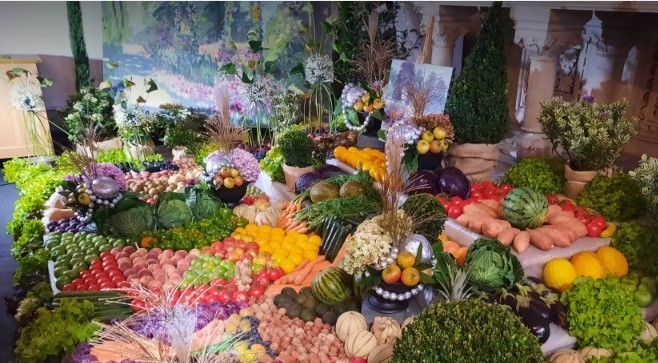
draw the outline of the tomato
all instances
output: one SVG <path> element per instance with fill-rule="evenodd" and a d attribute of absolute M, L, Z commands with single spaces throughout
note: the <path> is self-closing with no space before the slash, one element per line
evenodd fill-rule
<path fill-rule="evenodd" d="M 100 289 L 103 290 L 115 289 L 116 287 L 116 285 L 110 282 L 104 282 L 100 284 Z"/>
<path fill-rule="evenodd" d="M 587 236 L 590 237 L 598 237 L 601 233 L 603 231 L 603 227 L 599 224 L 594 222 L 590 222 L 592 223 L 587 224 L 588 233 Z"/>
<path fill-rule="evenodd" d="M 547 195 L 546 197 L 549 204 L 555 204 L 559 202 L 559 199 L 557 195 Z"/>
<path fill-rule="evenodd" d="M 280 277 L 278 273 L 275 269 L 271 269 L 267 271 L 267 278 L 268 278 L 270 282 L 274 282 L 276 280 Z"/>
<path fill-rule="evenodd" d="M 143 311 L 146 307 L 146 303 L 142 300 L 138 299 L 134 299 L 131 304 L 131 308 L 135 311 L 138 312 Z"/>
<path fill-rule="evenodd" d="M 448 209 L 447 214 L 449 218 L 453 218 L 454 219 L 458 218 L 462 213 L 463 215 L 463 206 L 459 205 L 453 205 Z"/>
<path fill-rule="evenodd" d="M 90 269 L 99 268 L 102 266 L 102 261 L 100 260 L 93 260 L 90 265 Z"/>
<path fill-rule="evenodd" d="M 82 278 L 83 279 L 91 276 L 91 271 L 89 270 L 85 270 L 80 272 L 80 278 Z"/>
<path fill-rule="evenodd" d="M 596 215 L 591 221 L 590 223 L 594 223 L 602 227 L 602 229 L 605 229 L 606 227 L 606 222 L 602 215 Z"/>
<path fill-rule="evenodd" d="M 249 299 L 249 294 L 248 296 L 247 292 L 241 291 L 237 291 L 233 294 L 233 298 L 235 302 L 247 302 Z"/>
<path fill-rule="evenodd" d="M 110 251 L 102 251 L 99 256 L 104 260 L 109 258 L 113 258 L 114 257 Z"/>
<path fill-rule="evenodd" d="M 360 357 L 354 357 L 350 359 L 349 363 L 367 363 L 367 362 L 366 358 Z"/>
<path fill-rule="evenodd" d="M 506 193 L 507 193 L 514 189 L 514 187 L 512 185 L 508 184 L 501 184 L 500 187 L 500 189 Z"/>
<path fill-rule="evenodd" d="M 99 285 L 94 283 L 95 284 L 86 285 L 86 289 L 90 291 L 95 291 L 100 290 L 100 286 Z"/>
<path fill-rule="evenodd" d="M 257 299 L 263 296 L 265 292 L 265 288 L 261 286 L 257 287 L 252 287 L 249 291 L 249 295 Z"/>
<path fill-rule="evenodd" d="M 71 284 L 65 284 L 62 289 L 62 291 L 73 291 L 75 285 Z"/>
<path fill-rule="evenodd" d="M 450 198 L 450 201 L 454 203 L 458 202 L 462 202 L 463 201 L 461 197 L 457 196 L 454 196 Z"/>
<path fill-rule="evenodd" d="M 476 198 L 480 198 L 484 195 L 479 191 L 472 191 L 469 198 L 473 198 L 478 199 Z"/>
<path fill-rule="evenodd" d="M 231 300 L 231 294 L 226 290 L 221 290 L 219 293 L 217 298 L 220 303 L 226 303 Z"/>
<path fill-rule="evenodd" d="M 108 277 L 112 278 L 116 276 L 119 276 L 123 277 L 123 275 L 119 270 L 115 269 L 109 269 L 107 272 Z"/>
<path fill-rule="evenodd" d="M 564 204 L 566 205 L 562 205 L 561 207 L 563 211 L 573 211 L 574 209 L 572 204 Z"/>
<path fill-rule="evenodd" d="M 254 284 L 257 286 L 267 287 L 270 283 L 269 279 L 267 277 L 259 276 L 254 280 Z"/>
<path fill-rule="evenodd" d="M 110 278 L 111 281 L 118 286 L 120 283 L 125 282 L 125 278 L 122 276 L 115 276 Z"/>

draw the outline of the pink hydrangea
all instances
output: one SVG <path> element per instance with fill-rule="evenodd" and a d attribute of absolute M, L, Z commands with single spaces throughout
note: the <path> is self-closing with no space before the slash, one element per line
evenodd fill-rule
<path fill-rule="evenodd" d="M 232 163 L 235 165 L 246 182 L 247 181 L 252 182 L 257 180 L 261 170 L 258 162 L 256 158 L 249 152 L 244 149 L 236 148 L 231 151 L 230 155 Z"/>

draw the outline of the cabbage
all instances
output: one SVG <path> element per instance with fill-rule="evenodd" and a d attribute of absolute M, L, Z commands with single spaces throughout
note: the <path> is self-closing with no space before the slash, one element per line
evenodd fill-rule
<path fill-rule="evenodd" d="M 168 228 L 180 226 L 190 222 L 194 217 L 191 209 L 184 201 L 176 199 L 171 199 L 159 202 L 158 204 L 157 211 L 157 219 L 158 225 L 164 228 Z"/>
<path fill-rule="evenodd" d="M 497 292 L 504 288 L 509 289 L 523 278 L 524 272 L 519 260 L 515 256 L 511 254 L 510 247 L 502 244 L 495 239 L 477 238 L 468 250 L 465 264 L 470 272 L 470 281 L 479 291 L 486 292 Z"/>
<path fill-rule="evenodd" d="M 195 188 L 191 188 L 185 193 L 187 194 L 186 203 L 191 210 L 195 219 L 205 219 L 213 216 L 222 205 L 220 201 L 211 196 L 208 191 Z"/>
<path fill-rule="evenodd" d="M 310 172 L 300 176 L 295 183 L 295 193 L 300 194 L 304 192 L 308 189 L 315 183 L 323 178 L 319 172 Z"/>
<path fill-rule="evenodd" d="M 114 232 L 120 236 L 125 237 L 134 237 L 138 236 L 145 231 L 153 230 L 155 226 L 155 221 L 153 215 L 153 208 L 148 205 L 143 205 L 116 213 L 109 218 L 110 225 Z"/>
<path fill-rule="evenodd" d="M 471 187 L 470 182 L 463 172 L 459 169 L 454 167 L 446 167 L 438 173 L 440 193 L 446 194 L 451 197 L 458 196 L 465 200 L 470 194 Z"/>
<path fill-rule="evenodd" d="M 343 170 L 338 167 L 334 165 L 325 165 L 318 169 L 316 172 L 320 174 L 321 179 L 326 179 L 333 176 L 338 175 L 346 174 Z"/>
<path fill-rule="evenodd" d="M 439 180 L 437 176 L 432 171 L 426 170 L 418 170 L 410 175 L 404 187 L 406 194 L 411 195 L 415 194 L 428 193 L 434 195 L 439 194 Z"/>

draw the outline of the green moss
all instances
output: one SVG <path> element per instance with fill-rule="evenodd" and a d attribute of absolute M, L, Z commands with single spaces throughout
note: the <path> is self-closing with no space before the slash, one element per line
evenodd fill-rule
<path fill-rule="evenodd" d="M 557 194 L 561 192 L 565 183 L 564 172 L 564 165 L 559 159 L 533 158 L 525 158 L 519 163 L 508 169 L 504 176 L 503 181 L 515 187 L 528 187 L 538 191 L 544 194 Z"/>
<path fill-rule="evenodd" d="M 628 174 L 620 173 L 612 177 L 600 175 L 596 177 L 591 181 L 586 184 L 581 193 L 579 204 L 583 206 L 591 208 L 602 214 L 608 221 L 626 221 L 643 215 L 645 211 L 645 203 L 640 184 Z"/>

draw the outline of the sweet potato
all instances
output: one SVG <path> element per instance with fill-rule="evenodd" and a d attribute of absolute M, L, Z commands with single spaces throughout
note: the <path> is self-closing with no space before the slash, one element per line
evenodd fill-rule
<path fill-rule="evenodd" d="M 521 232 L 519 229 L 515 228 L 508 228 L 502 232 L 496 237 L 501 244 L 506 245 L 510 245 L 516 236 L 517 234 Z"/>
<path fill-rule="evenodd" d="M 457 222 L 461 225 L 468 228 L 477 233 L 481 233 L 482 223 L 488 220 L 493 220 L 493 218 L 488 215 L 481 212 L 472 212 L 470 213 L 465 213 L 457 218 Z"/>
<path fill-rule="evenodd" d="M 530 241 L 530 236 L 529 232 L 525 231 L 520 231 L 514 238 L 513 243 L 513 247 L 517 252 L 518 253 L 522 253 L 529 247 Z"/>
<path fill-rule="evenodd" d="M 557 205 L 550 205 L 548 209 L 547 216 L 547 218 L 551 218 L 550 217 L 557 214 L 562 211 L 561 207 Z"/>
<path fill-rule="evenodd" d="M 553 245 L 559 247 L 566 247 L 570 246 L 571 242 L 569 237 L 566 232 L 558 227 L 547 225 L 535 229 L 536 232 L 540 233 L 549 237 L 553 241 Z"/>
<path fill-rule="evenodd" d="M 555 223 L 549 223 L 549 225 L 554 226 L 558 226 L 564 228 L 568 228 L 574 231 L 576 235 L 576 239 L 581 238 L 586 236 L 588 232 L 587 226 L 575 218 L 571 219 L 563 218 L 554 219 L 550 221 Z"/>
<path fill-rule="evenodd" d="M 511 228 L 511 224 L 504 220 L 496 219 L 492 219 L 494 220 L 489 220 L 482 224 L 482 231 L 485 236 L 489 238 L 495 238 L 501 233 L 507 229 Z"/>
<path fill-rule="evenodd" d="M 493 218 L 499 218 L 497 211 L 493 208 L 483 204 L 479 204 L 474 203 L 464 206 L 464 213 L 475 213 L 480 212 L 488 215 Z"/>
<path fill-rule="evenodd" d="M 530 235 L 530 243 L 536 247 L 542 250 L 547 251 L 553 248 L 553 241 L 548 235 L 543 233 L 536 230 L 529 230 L 527 231 Z"/>
<path fill-rule="evenodd" d="M 485 199 L 480 202 L 480 204 L 485 205 L 491 208 L 495 211 L 496 215 L 496 218 L 502 218 L 503 214 L 502 209 L 502 205 L 500 201 L 493 199 Z"/>
<path fill-rule="evenodd" d="M 579 238 L 582 237 L 574 226 L 574 224 L 572 223 L 559 223 L 561 224 L 553 225 L 545 225 L 549 227 L 554 227 L 560 230 L 564 231 L 564 232 L 569 238 L 572 243 Z"/>

